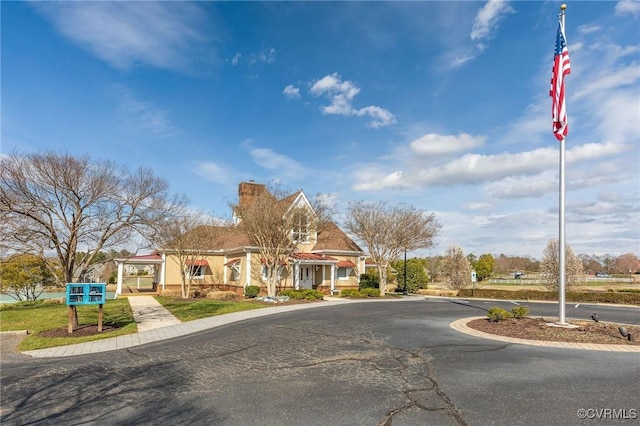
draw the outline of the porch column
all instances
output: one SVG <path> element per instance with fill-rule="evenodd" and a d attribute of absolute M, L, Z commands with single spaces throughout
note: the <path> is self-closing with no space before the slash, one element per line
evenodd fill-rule
<path fill-rule="evenodd" d="M 122 292 L 123 275 L 124 269 L 124 262 L 120 261 L 116 261 L 118 270 L 117 271 L 117 284 L 116 291 L 114 297 L 115 298 L 117 298 Z"/>
<path fill-rule="evenodd" d="M 300 262 L 295 262 L 294 265 L 294 287 L 297 291 L 299 289 L 300 279 Z"/>
<path fill-rule="evenodd" d="M 252 260 L 251 252 L 247 252 L 246 257 L 246 263 L 245 286 L 247 286 L 251 285 L 251 258 Z"/>
<path fill-rule="evenodd" d="M 335 288 L 336 264 L 332 264 L 331 267 L 331 295 L 333 295 Z"/>
<path fill-rule="evenodd" d="M 162 259 L 163 261 L 161 265 L 160 280 L 161 286 L 162 284 L 162 288 L 163 292 L 165 290 L 166 270 L 166 255 L 164 252 L 162 255 Z"/>
<path fill-rule="evenodd" d="M 223 259 L 223 284 L 227 285 L 227 272 L 228 266 L 226 266 L 226 265 L 228 261 L 226 254 Z"/>

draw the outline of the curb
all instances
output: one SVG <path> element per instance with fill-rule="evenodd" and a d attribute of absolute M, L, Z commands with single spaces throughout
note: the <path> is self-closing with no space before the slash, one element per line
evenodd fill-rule
<path fill-rule="evenodd" d="M 4 331 L 0 332 L 0 336 L 7 335 L 26 335 L 30 334 L 28 330 L 15 330 L 11 331 Z"/>
<path fill-rule="evenodd" d="M 476 330 L 467 326 L 467 323 L 473 320 L 487 318 L 478 316 L 460 319 L 450 323 L 450 327 L 455 330 L 476 337 L 505 342 L 533 346 L 574 349 L 591 350 L 614 352 L 635 352 L 640 353 L 640 346 L 605 344 L 573 343 L 553 341 L 531 340 L 519 338 L 515 338 L 491 334 Z"/>

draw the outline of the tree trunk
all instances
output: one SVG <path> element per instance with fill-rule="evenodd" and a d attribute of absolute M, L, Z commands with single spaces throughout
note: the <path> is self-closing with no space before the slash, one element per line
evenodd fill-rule
<path fill-rule="evenodd" d="M 384 296 L 386 293 L 386 289 L 387 277 L 386 268 L 385 268 L 380 265 L 377 266 L 380 281 L 379 283 L 379 287 L 381 296 Z"/>

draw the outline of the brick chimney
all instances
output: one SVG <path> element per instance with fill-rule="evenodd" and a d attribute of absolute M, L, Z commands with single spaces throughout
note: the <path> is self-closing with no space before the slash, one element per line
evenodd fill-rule
<path fill-rule="evenodd" d="M 250 203 L 258 196 L 265 192 L 267 186 L 263 184 L 258 184 L 251 180 L 248 182 L 240 182 L 238 191 L 239 197 L 239 205 L 246 205 Z"/>

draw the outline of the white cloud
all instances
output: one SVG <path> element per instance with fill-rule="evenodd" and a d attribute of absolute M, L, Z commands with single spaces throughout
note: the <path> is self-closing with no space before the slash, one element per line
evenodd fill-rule
<path fill-rule="evenodd" d="M 175 131 L 168 118 L 168 112 L 153 106 L 150 102 L 142 100 L 126 89 L 122 87 L 116 86 L 115 91 L 119 101 L 118 112 L 121 119 L 127 125 L 137 129 L 160 137 L 164 137 L 174 135 Z"/>
<path fill-rule="evenodd" d="M 331 104 L 322 107 L 323 114 L 348 116 L 369 116 L 374 120 L 369 124 L 373 129 L 390 125 L 396 122 L 395 116 L 389 111 L 379 106 L 369 106 L 358 109 L 353 107 L 352 102 L 357 94 L 360 92 L 360 88 L 350 81 L 342 81 L 341 76 L 337 73 L 333 73 L 315 81 L 309 89 L 309 93 L 314 96 L 324 96 L 330 99 Z"/>
<path fill-rule="evenodd" d="M 624 14 L 628 13 L 632 14 L 637 17 L 640 16 L 640 2 L 632 0 L 622 0 L 616 4 L 615 9 L 616 13 L 620 14 Z"/>
<path fill-rule="evenodd" d="M 640 78 L 640 67 L 637 62 L 632 62 L 624 67 L 614 71 L 610 70 L 605 70 L 601 75 L 589 80 L 579 91 L 575 93 L 574 98 L 578 99 L 585 96 L 590 95 L 596 92 L 605 91 L 610 92 L 611 89 L 623 87 L 636 83 Z"/>
<path fill-rule="evenodd" d="M 141 64 L 159 68 L 183 70 L 189 67 L 189 54 L 194 46 L 206 42 L 203 29 L 203 12 L 197 3 L 171 2 L 34 2 L 33 6 L 47 17 L 62 34 L 68 38 L 115 68 L 126 69 Z"/>
<path fill-rule="evenodd" d="M 492 32 L 497 26 L 500 20 L 508 13 L 514 13 L 513 9 L 509 6 L 507 1 L 497 0 L 490 0 L 479 10 L 473 24 L 470 36 L 471 40 L 475 41 L 483 39 L 490 38 Z"/>
<path fill-rule="evenodd" d="M 226 185 L 234 184 L 237 179 L 233 178 L 233 174 L 231 170 L 221 164 L 213 162 L 197 162 L 194 167 L 196 174 L 209 181 L 215 182 Z"/>
<path fill-rule="evenodd" d="M 601 31 L 601 27 L 597 25 L 582 25 L 578 27 L 578 31 L 583 34 L 589 34 Z"/>
<path fill-rule="evenodd" d="M 278 172 L 282 176 L 290 177 L 294 176 L 299 177 L 306 175 L 306 169 L 299 163 L 293 159 L 285 155 L 276 152 L 269 148 L 255 148 L 249 147 L 249 153 L 252 159 L 256 164 L 265 169 Z"/>
<path fill-rule="evenodd" d="M 269 64 L 276 61 L 276 51 L 273 47 L 267 50 L 263 49 L 256 53 L 251 54 L 249 58 L 249 64 L 252 65 L 258 62 L 261 62 Z"/>
<path fill-rule="evenodd" d="M 298 99 L 301 97 L 299 88 L 296 87 L 292 85 L 287 85 L 283 91 L 283 93 L 287 98 L 294 99 Z"/>
<path fill-rule="evenodd" d="M 353 173 L 354 182 L 353 189 L 357 191 L 382 191 L 392 189 L 399 189 L 427 187 L 435 185 L 442 186 L 470 185 L 497 182 L 507 178 L 511 179 L 489 188 L 491 193 L 496 197 L 515 196 L 520 193 L 524 196 L 528 196 L 518 186 L 520 181 L 516 180 L 528 176 L 534 176 L 551 169 L 556 170 L 559 158 L 558 149 L 553 147 L 546 147 L 519 153 L 505 153 L 492 155 L 469 153 L 450 161 L 430 167 L 404 171 L 402 170 L 410 167 L 406 164 L 392 165 L 393 171 L 385 171 L 383 165 L 370 163 L 357 168 Z M 570 164 L 618 154 L 630 149 L 632 145 L 618 144 L 610 142 L 602 144 L 591 143 L 573 147 L 566 150 L 566 163 Z M 543 193 L 541 183 L 529 184 L 528 191 L 534 196 Z M 548 184 L 543 188 L 550 188 Z"/>
<path fill-rule="evenodd" d="M 463 205 L 463 207 L 469 210 L 482 210 L 491 207 L 491 203 L 481 202 L 471 202 Z"/>
<path fill-rule="evenodd" d="M 450 64 L 453 68 L 458 67 L 472 60 L 477 56 L 472 54 L 471 54 L 468 54 L 454 58 Z"/>
<path fill-rule="evenodd" d="M 233 66 L 237 66 L 239 63 L 241 59 L 242 55 L 241 53 L 236 53 L 231 60 L 231 62 Z"/>
<path fill-rule="evenodd" d="M 411 142 L 410 147 L 411 151 L 420 155 L 438 155 L 449 154 L 472 149 L 483 145 L 486 139 L 484 136 L 474 136 L 464 133 L 455 136 L 451 135 L 427 134 Z"/>

